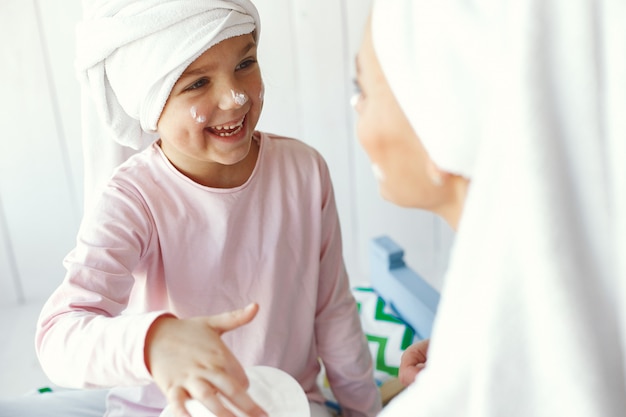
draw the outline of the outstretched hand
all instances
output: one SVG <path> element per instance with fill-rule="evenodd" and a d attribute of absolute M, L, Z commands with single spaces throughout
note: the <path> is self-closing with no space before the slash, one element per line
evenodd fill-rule
<path fill-rule="evenodd" d="M 247 393 L 249 382 L 241 365 L 221 339 L 221 334 L 249 323 L 258 313 L 258 304 L 254 303 L 242 309 L 208 317 L 181 319 L 170 316 L 163 316 L 157 319 L 150 328 L 146 337 L 145 352 L 146 364 L 156 383 L 165 395 L 176 417 L 190 417 L 185 407 L 185 401 L 192 398 L 201 401 L 216 417 L 236 417 L 231 411 L 224 406 L 223 398 L 251 417 L 266 417 L 266 413 L 255 403 Z"/>
<path fill-rule="evenodd" d="M 429 338 L 415 343 L 408 347 L 402 354 L 399 372 L 399 379 L 402 384 L 407 386 L 414 382 L 416 375 L 424 369 L 427 358 L 427 354 L 429 343 Z"/>

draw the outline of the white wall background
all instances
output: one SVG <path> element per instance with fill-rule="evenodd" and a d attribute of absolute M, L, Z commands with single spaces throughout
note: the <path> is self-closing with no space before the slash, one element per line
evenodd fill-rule
<path fill-rule="evenodd" d="M 62 258 L 72 248 L 82 213 L 82 172 L 79 89 L 73 73 L 74 27 L 81 14 L 80 0 L 0 0 L 0 255 L 0 333 L 6 337 L 0 352 L 0 382 L 4 382 L 25 363 L 33 368 L 31 331 L 40 305 L 63 278 Z M 371 0 L 255 0 L 262 20 L 259 56 L 266 86 L 266 103 L 258 129 L 299 138 L 317 148 L 326 158 L 333 178 L 344 238 L 345 259 L 354 285 L 368 284 L 368 244 L 372 237 L 386 233 L 405 249 L 407 263 L 439 289 L 453 234 L 444 223 L 429 213 L 395 207 L 381 199 L 365 153 L 360 148 L 354 134 L 354 114 L 348 102 L 353 93 L 354 60 Z M 13 313 L 23 311 L 23 306 L 31 306 L 23 320 Z M 19 343 L 26 343 L 27 350 L 21 349 Z"/>

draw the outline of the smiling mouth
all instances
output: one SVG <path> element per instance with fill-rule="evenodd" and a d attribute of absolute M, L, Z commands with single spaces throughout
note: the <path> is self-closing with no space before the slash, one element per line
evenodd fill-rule
<path fill-rule="evenodd" d="M 218 136 L 223 137 L 227 137 L 235 135 L 241 131 L 243 127 L 246 116 L 243 116 L 241 119 L 235 122 L 230 122 L 226 124 L 218 126 L 207 127 L 206 129 L 211 133 Z"/>

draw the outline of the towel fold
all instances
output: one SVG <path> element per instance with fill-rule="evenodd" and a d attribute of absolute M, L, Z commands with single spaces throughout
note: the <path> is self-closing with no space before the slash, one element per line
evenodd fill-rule
<path fill-rule="evenodd" d="M 372 33 L 375 52 L 397 100 L 407 116 L 411 125 L 425 146 L 432 160 L 445 171 L 471 178 L 474 168 L 484 115 L 487 110 L 489 87 L 498 74 L 501 64 L 489 52 L 492 41 L 487 34 L 488 24 L 482 19 L 474 19 L 475 15 L 454 2 L 444 1 L 427 5 L 427 13 L 420 10 L 424 6 L 418 3 L 392 1 L 387 4 L 376 3 L 376 12 L 372 17 Z M 474 104 L 470 106 L 461 105 L 469 102 Z"/>
<path fill-rule="evenodd" d="M 84 18 L 77 26 L 77 55 L 75 65 L 82 88 L 88 92 L 99 115 L 112 132 L 114 139 L 120 144 L 140 150 L 157 138 L 155 134 L 158 120 L 172 87 L 188 65 L 212 46 L 228 38 L 254 32 L 257 41 L 260 33 L 260 20 L 255 6 L 248 0 L 154 0 L 137 2 L 130 0 L 89 0 L 84 2 Z"/>

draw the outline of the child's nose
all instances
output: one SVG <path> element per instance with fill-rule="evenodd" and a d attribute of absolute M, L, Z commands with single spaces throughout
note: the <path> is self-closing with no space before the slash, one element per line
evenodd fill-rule
<path fill-rule="evenodd" d="M 244 91 L 234 88 L 231 87 L 223 89 L 220 95 L 218 106 L 221 110 L 230 110 L 239 108 L 246 104 L 249 99 L 246 93 Z"/>

